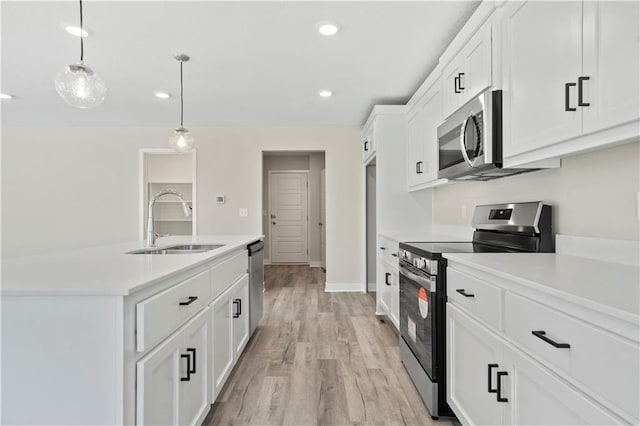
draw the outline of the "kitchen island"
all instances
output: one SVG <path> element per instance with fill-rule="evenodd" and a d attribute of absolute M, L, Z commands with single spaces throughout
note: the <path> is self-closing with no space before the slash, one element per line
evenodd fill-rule
<path fill-rule="evenodd" d="M 264 238 L 260 235 L 234 236 L 169 237 L 158 240 L 157 246 L 162 247 L 178 243 L 224 245 L 203 253 L 143 255 L 127 253 L 144 247 L 144 241 L 2 260 L 2 424 L 141 424 L 150 423 L 200 424 L 249 340 L 248 265 L 246 245 Z"/>

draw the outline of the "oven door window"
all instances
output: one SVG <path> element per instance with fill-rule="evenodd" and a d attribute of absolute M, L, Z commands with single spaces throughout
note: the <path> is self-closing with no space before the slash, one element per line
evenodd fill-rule
<path fill-rule="evenodd" d="M 428 283 L 419 283 L 400 271 L 400 334 L 409 347 L 432 381 L 436 381 L 434 373 L 435 360 L 434 355 L 435 333 L 435 308 L 436 294 L 431 292 Z M 416 270 L 411 272 L 415 274 Z"/>

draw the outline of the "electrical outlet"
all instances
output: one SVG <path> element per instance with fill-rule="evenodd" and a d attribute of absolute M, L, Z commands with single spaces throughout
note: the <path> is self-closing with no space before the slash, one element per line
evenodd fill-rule
<path fill-rule="evenodd" d="M 248 217 L 248 209 L 246 208 L 240 208 L 239 211 L 239 216 L 242 217 Z"/>

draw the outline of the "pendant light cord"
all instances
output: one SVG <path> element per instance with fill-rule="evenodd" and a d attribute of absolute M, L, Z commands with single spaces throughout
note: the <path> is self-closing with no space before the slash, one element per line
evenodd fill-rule
<path fill-rule="evenodd" d="M 84 37 L 83 34 L 83 5 L 82 0 L 79 0 L 80 8 L 80 61 L 82 64 L 83 60 L 84 47 L 83 42 Z"/>
<path fill-rule="evenodd" d="M 182 129 L 183 125 L 183 61 L 180 61 L 180 104 L 181 108 L 180 121 L 180 126 Z"/>

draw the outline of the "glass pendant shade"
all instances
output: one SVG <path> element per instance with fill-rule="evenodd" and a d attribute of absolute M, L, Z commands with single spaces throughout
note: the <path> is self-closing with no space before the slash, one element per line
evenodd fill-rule
<path fill-rule="evenodd" d="M 178 152 L 189 152 L 193 150 L 194 145 L 195 141 L 193 137 L 190 133 L 186 128 L 181 127 L 176 129 L 172 134 L 169 139 L 169 143 L 172 149 Z"/>
<path fill-rule="evenodd" d="M 88 66 L 82 63 L 66 66 L 58 72 L 55 78 L 55 84 L 56 90 L 65 102 L 74 107 L 86 109 L 95 107 L 99 105 L 104 101 L 106 93 L 106 87 L 102 79 Z"/>

